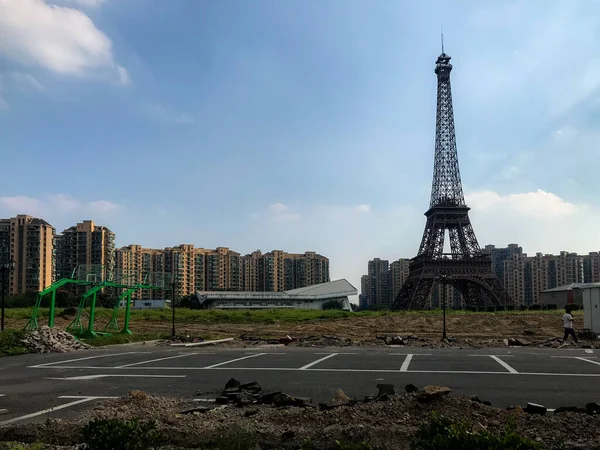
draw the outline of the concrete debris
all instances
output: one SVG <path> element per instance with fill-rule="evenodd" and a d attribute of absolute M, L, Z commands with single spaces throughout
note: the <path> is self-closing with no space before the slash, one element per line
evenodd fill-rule
<path fill-rule="evenodd" d="M 237 406 L 241 406 L 265 404 L 271 404 L 278 407 L 288 406 L 305 407 L 310 406 L 311 400 L 306 398 L 294 397 L 282 392 L 263 393 L 262 388 L 256 381 L 242 383 L 232 378 L 226 384 L 221 394 L 215 400 L 215 405 L 223 405 L 232 404 Z"/>
<path fill-rule="evenodd" d="M 418 395 L 418 400 L 424 402 L 439 398 L 447 395 L 451 392 L 451 388 L 439 386 L 431 385 L 427 385 L 421 390 Z"/>
<path fill-rule="evenodd" d="M 281 344 L 287 345 L 295 341 L 294 340 L 294 339 L 288 335 L 284 337 L 279 339 L 278 343 Z"/>
<path fill-rule="evenodd" d="M 542 405 L 537 404 L 533 403 L 528 403 L 526 407 L 522 409 L 525 412 L 531 414 L 546 415 L 547 409 L 547 408 Z"/>
<path fill-rule="evenodd" d="M 393 336 L 391 340 L 391 345 L 403 345 L 405 344 L 403 338 L 399 336 Z"/>
<path fill-rule="evenodd" d="M 408 393 L 414 393 L 419 391 L 419 390 L 415 385 L 411 384 L 407 384 L 405 387 L 405 391 Z"/>
<path fill-rule="evenodd" d="M 592 402 L 594 403 L 590 403 L 586 404 L 586 409 L 587 413 L 591 415 L 596 414 L 600 414 L 600 404 L 596 402 Z"/>
<path fill-rule="evenodd" d="M 39 330 L 33 331 L 27 334 L 26 338 L 21 340 L 27 347 L 37 353 L 63 353 L 92 348 L 88 344 L 82 343 L 69 333 L 61 330 L 56 327 L 50 328 L 47 326 L 42 326 Z"/>
<path fill-rule="evenodd" d="M 338 389 L 330 403 L 333 405 L 343 405 L 349 403 L 352 399 L 346 395 L 341 389 Z"/>

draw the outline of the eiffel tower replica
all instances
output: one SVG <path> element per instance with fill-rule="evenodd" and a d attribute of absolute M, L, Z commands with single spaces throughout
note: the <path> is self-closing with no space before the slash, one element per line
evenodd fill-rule
<path fill-rule="evenodd" d="M 484 306 L 489 305 L 502 306 L 515 304 L 492 269 L 491 257 L 481 251 L 468 215 L 469 209 L 465 202 L 459 169 L 451 91 L 450 74 L 452 67 L 449 56 L 445 54 L 442 44 L 442 53 L 437 59 L 435 69 L 437 77 L 437 105 L 434 171 L 430 204 L 429 209 L 425 214 L 427 221 L 417 256 L 410 261 L 408 278 L 392 304 L 392 309 L 426 309 L 430 292 L 437 283 L 449 284 L 461 293 L 467 306 Z M 449 236 L 451 253 L 443 254 L 446 229 Z"/>

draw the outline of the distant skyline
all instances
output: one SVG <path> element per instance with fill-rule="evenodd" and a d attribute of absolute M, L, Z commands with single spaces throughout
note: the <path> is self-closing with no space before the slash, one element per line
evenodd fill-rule
<path fill-rule="evenodd" d="M 0 145 L 3 171 L 0 180 L 0 217 L 28 214 L 46 219 L 59 231 L 88 218 L 115 231 L 118 247 L 135 243 L 156 249 L 186 243 L 207 248 L 228 247 L 245 254 L 256 250 L 315 251 L 330 258 L 331 279 L 346 278 L 358 289 L 368 261 L 376 257 L 391 260 L 415 256 L 422 235 L 431 187 L 435 125 L 436 80 L 433 68 L 440 49 L 440 24 L 444 26 L 445 50 L 453 59 L 452 85 L 460 169 L 470 216 L 480 245 L 519 243 L 527 254 L 600 251 L 600 187 L 596 181 L 600 158 L 597 148 L 600 111 L 600 3 L 580 0 L 390 2 L 351 0 L 312 2 L 171 0 L 165 3 L 140 0 L 0 0 Z"/>

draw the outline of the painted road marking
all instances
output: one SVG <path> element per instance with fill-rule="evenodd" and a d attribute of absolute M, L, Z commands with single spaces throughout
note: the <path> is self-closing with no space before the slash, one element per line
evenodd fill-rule
<path fill-rule="evenodd" d="M 184 378 L 188 375 L 174 375 L 152 374 L 95 374 L 93 375 L 88 375 L 68 377 L 45 377 L 45 379 L 56 380 L 62 380 L 77 381 L 90 380 L 111 377 L 121 377 L 144 378 Z"/>
<path fill-rule="evenodd" d="M 387 355 L 390 356 L 406 356 L 410 354 L 408 353 L 391 353 Z M 414 356 L 432 356 L 432 354 L 411 354 Z"/>
<path fill-rule="evenodd" d="M 562 358 L 575 359 L 579 357 L 571 356 L 551 356 L 551 358 Z M 595 359 L 598 357 L 594 356 L 587 356 L 585 358 L 591 359 Z"/>
<path fill-rule="evenodd" d="M 493 355 L 489 355 L 490 357 L 491 358 L 497 362 L 503 367 L 508 370 L 511 374 L 518 374 L 518 371 L 517 371 L 508 364 L 498 357 L 499 356 Z"/>
<path fill-rule="evenodd" d="M 188 353 L 167 357 L 150 360 L 127 364 L 115 367 L 117 369 L 129 367 L 139 365 L 155 362 L 172 359 L 178 358 L 195 355 L 199 354 L 199 352 L 191 352 L 193 353 Z M 215 354 L 213 353 L 202 353 L 205 354 Z"/>
<path fill-rule="evenodd" d="M 319 359 L 299 368 L 298 370 L 306 370 L 328 359 L 337 355 L 339 354 L 337 353 L 331 353 L 333 354 L 329 354 L 329 355 Z"/>
<path fill-rule="evenodd" d="M 106 399 L 116 399 L 120 397 L 114 396 L 80 396 L 66 395 L 64 396 L 60 396 L 57 398 L 62 399 L 89 399 L 93 400 Z"/>
<path fill-rule="evenodd" d="M 336 355 L 356 355 L 359 353 L 336 353 Z M 327 352 L 318 352 L 313 354 L 317 355 L 328 355 L 331 353 Z"/>
<path fill-rule="evenodd" d="M 516 355 L 508 354 L 495 355 L 483 354 L 470 354 L 467 356 L 472 357 L 489 357 L 494 356 L 509 357 L 513 357 Z"/>
<path fill-rule="evenodd" d="M 405 359 L 400 369 L 401 372 L 407 372 L 410 364 L 412 360 L 413 356 L 413 354 L 407 354 Z"/>
<path fill-rule="evenodd" d="M 0 422 L 0 426 L 9 425 L 13 423 L 28 419 L 63 409 L 64 409 L 80 404 L 95 400 L 99 397 L 82 397 L 78 399 L 78 400 L 54 407 L 46 409 L 33 413 Z"/>
<path fill-rule="evenodd" d="M 590 360 L 590 359 L 583 357 L 576 357 L 574 358 L 583 361 L 585 361 L 596 365 L 600 365 L 600 362 Z"/>
<path fill-rule="evenodd" d="M 100 358 L 125 355 L 132 354 L 145 354 L 151 352 L 125 352 L 121 353 L 116 353 L 112 354 L 100 355 L 93 356 L 81 358 L 66 360 L 54 362 L 41 364 L 33 366 L 28 367 L 35 368 L 48 367 L 60 364 L 80 361 L 93 359 Z"/>
<path fill-rule="evenodd" d="M 214 368 L 228 364 L 239 361 L 264 355 L 267 353 L 258 353 L 251 355 L 223 362 L 209 366 L 204 367 L 203 369 L 210 369 Z"/>
<path fill-rule="evenodd" d="M 592 349 L 585 349 L 585 352 L 590 354 L 594 353 L 594 350 Z"/>
<path fill-rule="evenodd" d="M 2 397 L 6 396 L 6 394 L 0 394 L 0 397 Z"/>
<path fill-rule="evenodd" d="M 427 370 L 407 370 L 407 374 L 415 373 L 436 374 L 454 374 L 477 375 L 513 375 L 536 376 L 557 376 L 580 377 L 600 377 L 600 373 L 590 374 L 566 373 L 521 372 L 512 373 L 503 371 L 499 372 L 493 371 L 447 371 L 443 370 L 439 371 Z M 307 371 L 322 372 L 354 372 L 377 373 L 393 373 L 398 374 L 398 370 L 382 369 L 325 369 L 311 368 L 309 369 L 302 369 Z M 229 367 L 218 367 L 214 370 L 231 370 L 254 371 L 293 371 L 302 370 L 296 368 L 264 367 L 237 367 L 233 368 Z M 201 370 L 212 369 L 211 367 L 132 367 L 118 370 Z M 90 369 L 107 371 L 113 368 L 86 366 L 61 366 L 59 367 L 51 367 L 58 369 Z"/>

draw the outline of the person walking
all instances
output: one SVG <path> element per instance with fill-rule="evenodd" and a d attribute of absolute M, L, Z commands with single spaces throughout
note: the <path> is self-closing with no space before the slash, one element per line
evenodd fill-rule
<path fill-rule="evenodd" d="M 564 332 L 563 343 L 565 343 L 569 335 L 572 336 L 575 343 L 579 343 L 575 333 L 573 326 L 573 322 L 574 318 L 571 314 L 571 309 L 568 305 L 565 308 L 565 314 L 562 316 Z"/>

